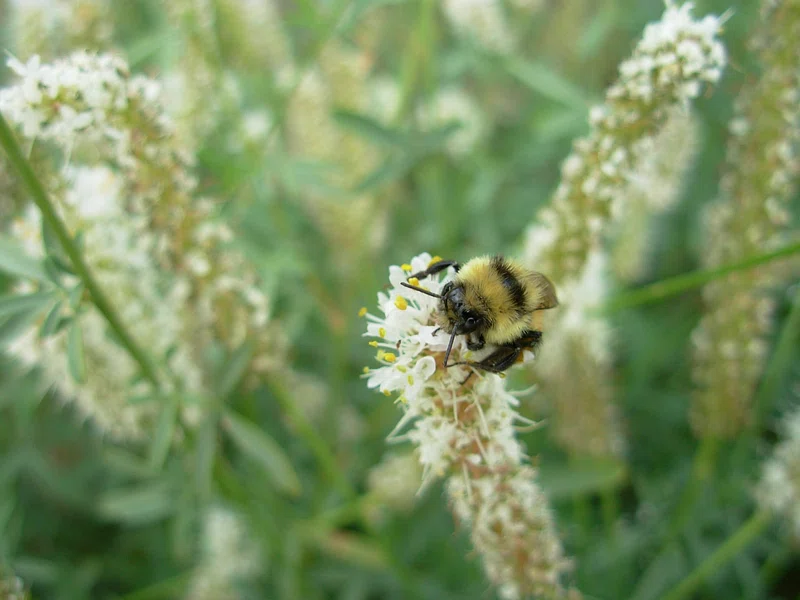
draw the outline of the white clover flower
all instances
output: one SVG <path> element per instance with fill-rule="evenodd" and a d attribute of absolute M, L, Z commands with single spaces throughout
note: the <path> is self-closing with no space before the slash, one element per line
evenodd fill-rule
<path fill-rule="evenodd" d="M 149 144 L 136 144 L 146 131 L 132 129 L 131 118 L 143 118 L 151 131 L 157 128 L 159 135 L 170 135 L 172 126 L 165 117 L 158 101 L 160 90 L 159 82 L 139 76 L 130 76 L 127 65 L 121 58 L 107 54 L 96 55 L 85 52 L 76 52 L 68 57 L 44 64 L 37 55 L 23 63 L 14 58 L 9 59 L 8 66 L 22 80 L 15 85 L 0 90 L 0 110 L 9 121 L 19 125 L 25 137 L 52 142 L 69 153 L 78 142 L 90 143 L 95 151 L 108 153 L 108 160 L 126 169 L 135 169 L 148 157 L 152 160 L 158 160 L 158 147 L 153 139 Z"/>
<path fill-rule="evenodd" d="M 400 107 L 402 96 L 400 85 L 394 77 L 386 76 L 371 77 L 368 83 L 368 96 L 367 109 L 368 113 L 381 123 L 385 125 L 391 125 L 392 120 L 396 118 Z"/>
<path fill-rule="evenodd" d="M 368 475 L 368 485 L 369 491 L 380 504 L 399 511 L 409 511 L 416 500 L 416 495 L 422 480 L 422 472 L 418 458 L 413 452 L 386 454 L 378 465 L 372 468 Z"/>
<path fill-rule="evenodd" d="M 226 508 L 214 507 L 205 515 L 204 532 L 202 542 L 201 556 L 185 600 L 234 600 L 241 597 L 237 587 L 258 575 L 261 561 L 257 547 L 248 534 L 248 530 L 240 515 Z"/>
<path fill-rule="evenodd" d="M 476 102 L 464 91 L 455 87 L 446 87 L 437 91 L 430 100 L 419 109 L 420 122 L 425 126 L 431 128 L 441 127 L 456 122 L 459 127 L 449 138 L 446 144 L 447 151 L 454 157 L 461 157 L 472 151 L 487 133 L 487 127 L 486 120 Z"/>
<path fill-rule="evenodd" d="M 787 520 L 793 536 L 800 538 L 800 410 L 796 409 L 785 417 L 783 424 L 783 439 L 775 448 L 772 455 L 763 465 L 761 481 L 756 491 L 756 497 L 762 507 Z"/>
<path fill-rule="evenodd" d="M 435 259 L 426 253 L 413 257 L 409 264 L 389 267 L 390 290 L 378 293 L 379 317 L 362 310 L 367 319 L 367 336 L 378 338 L 369 343 L 377 349 L 376 358 L 381 366 L 366 371 L 367 385 L 388 395 L 396 394 L 405 414 L 389 437 L 393 441 L 409 440 L 415 444 L 419 462 L 422 466 L 422 488 L 441 476 L 447 478 L 447 488 L 455 516 L 470 528 L 474 545 L 482 556 L 487 574 L 504 598 L 515 600 L 535 593 L 550 598 L 566 598 L 570 594 L 562 585 L 562 578 L 568 569 L 547 501 L 535 480 L 536 470 L 525 464 L 525 452 L 515 436 L 515 426 L 533 424 L 515 411 L 519 401 L 505 389 L 503 377 L 495 374 L 478 373 L 466 380 L 469 370 L 460 365 L 444 368 L 443 362 L 450 335 L 437 331 L 438 299 L 400 286 L 410 274 L 425 270 Z M 442 287 L 453 275 L 452 267 L 445 273 L 430 277 L 418 283 L 433 293 L 439 293 Z M 480 360 L 467 349 L 463 336 L 458 336 L 451 352 L 451 361 Z"/>
<path fill-rule="evenodd" d="M 504 15 L 502 3 L 497 0 L 445 0 L 443 4 L 444 14 L 449 23 L 458 35 L 468 38 L 472 38 L 488 49 L 500 53 L 507 53 L 512 51 L 514 43 L 511 30 Z"/>

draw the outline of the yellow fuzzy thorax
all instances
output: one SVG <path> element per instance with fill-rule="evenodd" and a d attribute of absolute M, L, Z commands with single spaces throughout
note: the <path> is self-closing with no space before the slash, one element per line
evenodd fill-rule
<path fill-rule="evenodd" d="M 492 344 L 506 343 L 520 337 L 524 331 L 531 328 L 531 315 L 540 302 L 541 294 L 535 280 L 530 277 L 530 272 L 515 261 L 502 258 L 502 265 L 519 283 L 524 294 L 524 302 L 521 306 L 513 297 L 496 266 L 494 256 L 483 256 L 472 259 L 463 266 L 456 276 L 454 283 L 463 285 L 466 302 L 483 314 L 489 321 L 489 326 L 484 333 L 486 342 Z"/>

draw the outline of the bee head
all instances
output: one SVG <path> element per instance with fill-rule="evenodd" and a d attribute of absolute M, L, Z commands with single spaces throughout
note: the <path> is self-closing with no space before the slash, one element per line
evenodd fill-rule
<path fill-rule="evenodd" d="M 453 332 L 457 335 L 472 333 L 480 328 L 484 325 L 484 319 L 481 314 L 469 306 L 465 298 L 464 286 L 460 283 L 449 282 L 442 288 L 441 297 L 441 306 L 449 322 Z"/>

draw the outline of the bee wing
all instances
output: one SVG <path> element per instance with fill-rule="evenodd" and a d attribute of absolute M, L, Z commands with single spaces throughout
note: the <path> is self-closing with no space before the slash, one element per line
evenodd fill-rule
<path fill-rule="evenodd" d="M 555 308 L 559 303 L 556 294 L 555 288 L 551 281 L 543 274 L 536 272 L 532 272 L 530 276 L 532 284 L 539 293 L 538 301 L 534 310 Z"/>

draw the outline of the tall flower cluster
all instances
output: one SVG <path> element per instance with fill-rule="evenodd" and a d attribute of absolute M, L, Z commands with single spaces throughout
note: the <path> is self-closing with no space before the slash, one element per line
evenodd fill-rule
<path fill-rule="evenodd" d="M 760 505 L 764 508 L 786 519 L 794 536 L 800 539 L 800 410 L 796 409 L 784 418 L 783 425 L 784 435 L 783 439 L 775 448 L 772 455 L 763 465 L 761 478 L 756 495 Z"/>
<path fill-rule="evenodd" d="M 200 560 L 186 596 L 186 600 L 233 600 L 243 597 L 240 587 L 259 574 L 259 554 L 255 545 L 249 538 L 247 529 L 242 517 L 226 508 L 214 507 L 207 512 L 205 519 Z"/>
<path fill-rule="evenodd" d="M 180 371 L 183 384 L 188 391 L 201 392 L 202 374 L 185 347 L 175 347 L 183 332 L 182 316 L 189 292 L 188 281 L 179 281 L 159 269 L 151 252 L 152 236 L 148 236 L 145 228 L 123 210 L 121 199 L 122 184 L 118 175 L 104 166 L 71 168 L 65 173 L 59 206 L 62 218 L 69 229 L 82 234 L 82 249 L 98 280 L 125 322 L 136 324 L 136 337 L 154 356 L 165 357 L 171 353 L 168 365 Z M 84 342 L 85 356 L 90 371 L 83 385 L 72 378 L 67 354 L 68 336 L 66 330 L 41 339 L 37 327 L 32 327 L 10 346 L 10 352 L 27 364 L 41 366 L 47 382 L 58 382 L 61 392 L 71 399 L 80 413 L 91 418 L 100 430 L 114 437 L 138 437 L 144 434 L 148 418 L 152 418 L 154 405 L 129 403 L 130 388 L 139 370 L 123 347 L 109 342 L 107 324 L 104 317 L 86 302 L 80 307 L 70 308 L 70 314 L 78 319 Z M 29 255 L 40 257 L 44 255 L 40 212 L 30 205 L 25 213 L 12 225 L 11 233 L 23 243 Z M 65 274 L 61 283 L 68 289 L 77 285 L 77 278 Z M 34 292 L 33 283 L 20 282 L 17 292 Z"/>
<path fill-rule="evenodd" d="M 77 53 L 48 65 L 33 57 L 25 65 L 13 59 L 9 63 L 21 81 L 0 91 L 0 110 L 28 139 L 46 141 L 70 158 L 70 168 L 57 171 L 48 164 L 36 165 L 56 202 L 60 214 L 73 234 L 82 234 L 84 256 L 141 347 L 149 348 L 159 363 L 174 373 L 185 391 L 204 391 L 213 383 L 203 362 L 214 344 L 233 350 L 249 340 L 255 347 L 250 371 L 254 376 L 274 366 L 282 338 L 269 319 L 269 299 L 259 287 L 255 270 L 232 245 L 233 232 L 215 217 L 216 202 L 199 194 L 192 174 L 189 149 L 180 144 L 160 103 L 158 82 L 129 74 L 125 62 L 112 56 Z M 23 354 L 28 361 L 42 366 L 103 430 L 120 438 L 141 436 L 149 413 L 144 404 L 128 404 L 124 395 L 138 369 L 109 336 L 105 323 L 85 299 L 74 309 L 84 332 L 88 373 L 85 383 L 76 384 L 61 375 L 63 368 L 63 335 L 42 339 L 30 331 Z M 29 210 L 12 230 L 33 254 L 45 251 L 37 213 Z"/>
<path fill-rule="evenodd" d="M 446 143 L 444 149 L 454 160 L 467 156 L 486 137 L 489 127 L 486 117 L 482 113 L 479 104 L 466 90 L 456 85 L 446 85 L 439 89 L 418 106 L 415 114 L 423 128 L 432 130 L 454 124 L 459 128 L 451 134 Z M 368 112 L 384 125 L 391 127 L 399 109 L 401 100 L 401 90 L 396 80 L 388 77 L 378 76 L 369 80 L 369 101 L 367 107 Z"/>
<path fill-rule="evenodd" d="M 268 65 L 271 69 L 277 72 L 290 66 L 293 61 L 292 47 L 284 27 L 278 4 L 275 0 L 217 0 L 217 22 L 221 32 L 220 36 L 222 49 L 235 65 L 247 65 L 261 69 Z"/>
<path fill-rule="evenodd" d="M 237 80 L 221 69 L 220 47 L 217 36 L 215 7 L 213 0 L 177 0 L 165 4 L 165 13 L 172 30 L 181 42 L 178 60 L 166 72 L 163 79 L 165 91 L 163 95 L 166 110 L 173 120 L 176 134 L 189 146 L 195 146 L 212 131 L 219 121 L 226 106 L 238 101 L 239 92 Z"/>
<path fill-rule="evenodd" d="M 489 50 L 500 53 L 508 53 L 514 48 L 513 35 L 505 16 L 502 2 L 498 0 L 445 0 L 442 5 L 445 17 L 457 35 L 474 40 Z"/>
<path fill-rule="evenodd" d="M 531 268 L 549 274 L 563 295 L 579 285 L 581 280 L 596 277 L 590 272 L 604 261 L 590 261 L 590 257 L 601 253 L 607 225 L 618 220 L 628 209 L 626 190 L 655 148 L 657 137 L 676 110 L 686 110 L 690 102 L 702 92 L 704 85 L 717 83 L 725 63 L 725 50 L 717 37 L 721 28 L 721 19 L 710 15 L 696 21 L 692 16 L 692 3 L 678 6 L 669 1 L 661 20 L 648 25 L 632 56 L 620 65 L 618 80 L 607 90 L 605 102 L 590 111 L 590 134 L 574 143 L 573 151 L 562 164 L 561 181 L 550 204 L 541 211 L 525 239 L 525 258 Z M 573 454 L 615 455 L 622 446 L 612 404 L 607 365 L 583 349 L 576 355 L 570 348 L 581 349 L 586 338 L 582 328 L 592 329 L 597 318 L 584 314 L 572 316 L 573 325 L 566 332 L 563 316 L 569 309 L 570 299 L 562 300 L 562 308 L 549 325 L 550 337 L 563 339 L 563 354 L 555 355 L 556 348 L 545 348 L 550 363 L 572 366 L 569 378 L 540 368 L 538 375 L 557 412 L 554 428 L 559 439 L 588 440 L 607 440 L 587 447 L 580 443 L 566 448 Z M 586 430 L 579 431 L 573 417 L 577 414 L 593 414 L 600 420 L 586 419 Z M 568 435 L 560 433 L 565 426 L 574 430 Z M 583 326 L 574 327 L 575 320 L 583 320 Z"/>
<path fill-rule="evenodd" d="M 465 382 L 471 370 L 459 365 L 444 369 L 443 362 L 449 336 L 437 329 L 438 299 L 409 290 L 401 285 L 411 273 L 426 269 L 433 260 L 429 254 L 420 254 L 406 265 L 389 267 L 390 290 L 377 294 L 381 316 L 368 314 L 367 336 L 376 338 L 369 343 L 377 349 L 378 368 L 366 370 L 367 384 L 388 396 L 395 394 L 405 413 L 389 439 L 414 441 L 423 470 L 423 487 L 439 477 L 446 478 L 446 487 L 455 517 L 469 528 L 474 546 L 482 557 L 487 574 L 503 598 L 515 599 L 530 596 L 545 598 L 567 598 L 571 593 L 562 586 L 562 578 L 569 569 L 548 504 L 536 481 L 536 470 L 525 462 L 524 449 L 515 437 L 515 425 L 532 423 L 517 413 L 518 400 L 507 391 L 501 376 L 482 373 L 474 374 Z M 473 359 L 462 338 L 454 343 L 450 359 L 455 362 Z M 439 293 L 444 283 L 452 277 L 452 270 L 443 277 L 432 277 L 419 283 L 433 293 Z"/>
<path fill-rule="evenodd" d="M 320 57 L 318 66 L 300 76 L 299 84 L 289 100 L 286 122 L 287 139 L 290 150 L 299 156 L 316 161 L 323 167 L 321 181 L 317 188 L 304 191 L 301 200 L 334 252 L 334 261 L 344 274 L 358 261 L 366 250 L 381 244 L 383 240 L 380 224 L 383 217 L 374 194 L 354 191 L 356 186 L 380 164 L 381 152 L 362 137 L 338 124 L 333 117 L 336 108 L 363 113 L 370 99 L 367 84 L 370 65 L 369 57 L 364 53 L 334 40 L 327 44 Z M 364 232 L 373 232 L 373 238 L 364 240 Z"/>
<path fill-rule="evenodd" d="M 707 214 L 704 255 L 706 266 L 713 267 L 741 260 L 779 245 L 790 219 L 788 206 L 795 193 L 797 176 L 800 171 L 800 50 L 796 42 L 800 29 L 800 1 L 786 0 L 763 2 L 763 32 L 755 39 L 754 50 L 760 60 L 762 71 L 758 80 L 742 88 L 735 106 L 735 115 L 731 123 L 726 168 L 721 181 L 722 196 Z M 736 435 L 750 421 L 753 394 L 765 362 L 773 303 L 765 288 L 777 280 L 768 269 L 756 269 L 737 273 L 707 285 L 704 291 L 706 311 L 692 338 L 694 346 L 694 378 L 697 388 L 691 410 L 691 422 L 698 436 L 728 437 Z"/>

